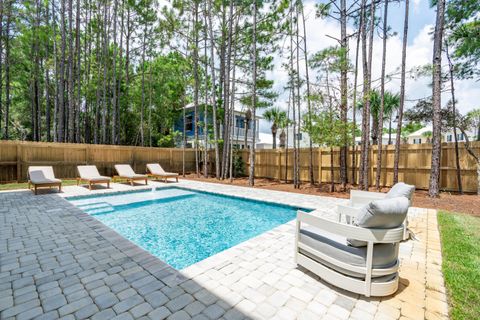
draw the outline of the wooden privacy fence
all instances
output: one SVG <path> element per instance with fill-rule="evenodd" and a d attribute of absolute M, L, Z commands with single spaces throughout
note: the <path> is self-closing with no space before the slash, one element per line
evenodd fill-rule
<path fill-rule="evenodd" d="M 423 144 L 411 145 L 405 144 L 401 146 L 399 165 L 399 180 L 414 185 L 419 189 L 428 189 L 431 164 L 431 152 L 432 148 L 430 144 Z M 279 179 L 285 179 L 292 180 L 293 174 L 293 150 L 289 148 L 287 161 L 287 152 L 281 149 L 271 150 L 266 149 L 256 151 L 255 172 L 256 177 Z M 453 143 L 442 143 L 440 185 L 442 190 L 453 191 L 457 190 L 455 151 Z M 475 162 L 465 149 L 463 144 L 459 144 L 459 153 L 463 190 L 467 192 L 477 192 L 477 175 Z M 316 147 L 313 151 L 313 164 L 314 178 L 316 182 L 327 183 L 331 181 L 331 154 L 330 149 Z M 382 149 L 382 163 L 381 186 L 389 186 L 393 185 L 394 145 L 387 145 Z M 349 181 L 352 181 L 352 167 L 355 168 L 355 179 L 358 183 L 358 170 L 360 159 L 360 147 L 350 148 L 347 159 Z M 309 181 L 309 149 L 300 149 L 300 181 Z M 368 155 L 370 166 L 368 171 L 370 184 L 374 183 L 376 175 L 378 147 L 373 145 Z M 334 181 L 338 183 L 340 170 L 339 148 L 335 148 L 333 154 Z M 241 156 L 249 168 L 249 156 L 248 151 L 244 150 Z M 475 152 L 480 153 L 480 142 L 473 142 L 472 145 Z M 353 167 L 353 156 L 355 152 L 355 164 Z"/>
<path fill-rule="evenodd" d="M 0 141 L 0 182 L 26 181 L 27 177 L 26 173 L 28 166 L 39 165 L 50 165 L 54 167 L 55 175 L 59 178 L 72 178 L 77 177 L 76 166 L 88 164 L 96 165 L 102 175 L 111 176 L 115 174 L 114 169 L 114 164 L 130 164 L 137 173 L 146 173 L 146 163 L 158 162 L 167 170 L 177 172 L 182 172 L 182 149 L 168 148 L 155 148 L 124 146 L 102 145 L 55 143 L 9 141 Z M 186 171 L 193 171 L 195 167 L 195 158 L 194 151 L 186 149 L 185 154 L 185 163 Z"/>
<path fill-rule="evenodd" d="M 96 165 L 102 175 L 114 176 L 114 164 L 129 163 L 137 173 L 144 173 L 148 162 L 159 162 L 167 171 L 182 172 L 182 149 L 102 145 L 32 142 L 0 141 L 0 183 L 16 181 L 25 181 L 27 168 L 32 165 L 51 165 L 59 178 L 76 178 L 76 166 L 86 164 Z M 415 185 L 419 189 L 428 189 L 431 159 L 431 144 L 412 145 L 401 145 L 399 168 L 399 180 Z M 257 150 L 256 155 L 255 177 L 285 179 L 292 180 L 293 166 L 293 149 L 288 150 L 288 162 L 286 163 L 287 151 L 280 149 L 274 150 Z M 440 185 L 443 190 L 457 190 L 454 143 L 442 144 Z M 313 150 L 313 165 L 315 182 L 326 183 L 331 181 L 330 171 L 331 154 L 329 149 L 317 148 Z M 460 162 L 462 170 L 462 180 L 464 191 L 477 192 L 476 164 L 461 143 L 460 148 Z M 394 146 L 390 145 L 383 149 L 381 185 L 391 187 L 393 180 Z M 349 181 L 352 181 L 352 167 L 356 168 L 355 175 L 358 183 L 358 166 L 360 158 L 360 148 L 350 149 L 347 160 Z M 300 180 L 309 181 L 309 149 L 300 149 Z M 373 146 L 369 154 L 370 159 L 369 182 L 374 182 L 377 164 L 377 147 Z M 187 172 L 195 172 L 195 155 L 193 149 L 185 149 L 185 167 Z M 339 183 L 339 151 L 337 147 L 333 153 L 334 180 Z M 241 154 L 248 170 L 249 162 L 248 150 L 243 150 Z M 472 142 L 475 151 L 480 153 L 480 142 Z M 356 157 L 355 166 L 352 166 L 354 152 Z M 212 151 L 209 159 L 214 159 Z"/>

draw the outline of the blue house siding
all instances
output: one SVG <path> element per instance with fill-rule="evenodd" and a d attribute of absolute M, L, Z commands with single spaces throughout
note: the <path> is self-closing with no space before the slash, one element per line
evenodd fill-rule
<path fill-rule="evenodd" d="M 194 137 L 194 128 L 193 123 L 194 115 L 194 111 L 187 111 L 185 116 L 186 120 L 186 137 Z M 245 128 L 245 117 L 241 115 L 235 115 L 235 127 L 243 129 Z M 174 130 L 178 131 L 183 132 L 183 116 L 182 114 L 176 122 L 174 126 Z M 200 123 L 204 121 L 204 113 L 200 112 L 198 115 Z M 198 127 L 198 134 L 203 136 L 203 126 Z M 249 129 L 253 129 L 253 120 L 249 124 Z M 212 119 L 210 116 L 207 122 L 211 123 Z"/>

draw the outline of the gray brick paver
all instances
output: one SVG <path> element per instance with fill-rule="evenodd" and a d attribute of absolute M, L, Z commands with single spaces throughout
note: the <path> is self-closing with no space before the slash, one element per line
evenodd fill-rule
<path fill-rule="evenodd" d="M 150 312 L 148 315 L 152 320 L 162 320 L 166 318 L 171 315 L 171 313 L 166 307 L 162 306 Z"/>
<path fill-rule="evenodd" d="M 130 310 L 130 313 L 135 317 L 133 318 L 138 318 L 147 314 L 153 310 L 153 309 L 150 304 L 146 302 L 136 306 Z"/>
<path fill-rule="evenodd" d="M 4 310 L 0 313 L 0 319 L 11 317 L 34 308 L 40 306 L 40 300 L 38 299 L 34 299 L 27 302 L 17 305 L 14 306 Z"/>
<path fill-rule="evenodd" d="M 141 296 L 137 295 L 136 295 L 129 297 L 113 306 L 114 311 L 118 314 L 129 310 L 135 306 L 143 302 L 144 300 Z"/>
<path fill-rule="evenodd" d="M 87 305 L 94 303 L 90 297 L 85 297 L 78 300 L 77 300 L 65 305 L 58 309 L 60 316 L 67 315 L 73 313 Z"/>
<path fill-rule="evenodd" d="M 119 300 L 116 295 L 110 292 L 108 292 L 94 298 L 95 303 L 100 309 L 101 310 L 108 308 L 114 305 L 119 302 Z"/>
<path fill-rule="evenodd" d="M 98 308 L 95 304 L 89 304 L 76 311 L 74 315 L 77 320 L 89 318 L 100 310 Z"/>
<path fill-rule="evenodd" d="M 174 299 L 169 301 L 166 305 L 167 308 L 173 312 L 180 310 L 186 306 L 194 301 L 194 298 L 189 294 L 186 293 Z"/>
<path fill-rule="evenodd" d="M 63 294 L 59 294 L 43 299 L 42 300 L 42 306 L 44 310 L 48 312 L 49 311 L 57 309 L 67 304 L 67 300 Z"/>
<path fill-rule="evenodd" d="M 105 309 L 93 315 L 91 319 L 94 320 L 106 320 L 114 318 L 116 315 L 113 309 Z"/>
<path fill-rule="evenodd" d="M 16 319 L 19 320 L 27 320 L 32 319 L 42 314 L 43 312 L 42 308 L 40 307 L 36 307 L 21 313 L 16 316 Z"/>

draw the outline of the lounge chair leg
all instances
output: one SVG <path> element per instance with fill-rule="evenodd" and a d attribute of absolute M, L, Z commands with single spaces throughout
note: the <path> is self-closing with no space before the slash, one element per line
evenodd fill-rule
<path fill-rule="evenodd" d="M 34 194 L 37 195 L 37 187 L 35 184 L 34 189 Z"/>
<path fill-rule="evenodd" d="M 59 192 L 63 191 L 62 190 L 62 186 L 63 185 L 59 184 Z"/>
<path fill-rule="evenodd" d="M 148 179 L 145 179 L 145 185 L 148 185 Z"/>
<path fill-rule="evenodd" d="M 130 180 L 131 186 L 135 185 L 134 184 L 133 180 L 134 179 Z"/>
<path fill-rule="evenodd" d="M 107 182 L 107 188 L 110 188 L 110 182 Z"/>
<path fill-rule="evenodd" d="M 91 192 L 92 189 L 92 185 L 90 181 L 89 183 L 89 189 Z"/>
<path fill-rule="evenodd" d="M 178 184 L 178 177 L 176 177 L 176 181 Z"/>

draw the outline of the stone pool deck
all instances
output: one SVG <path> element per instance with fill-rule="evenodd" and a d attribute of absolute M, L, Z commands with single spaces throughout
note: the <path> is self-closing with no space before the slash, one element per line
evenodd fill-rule
<path fill-rule="evenodd" d="M 435 210 L 412 208 L 410 212 L 410 227 L 418 238 L 402 243 L 400 247 L 400 289 L 394 296 L 383 298 L 367 298 L 335 288 L 293 263 L 294 226 L 292 221 L 180 271 L 174 269 L 122 237 L 62 198 L 66 196 L 140 189 L 145 187 L 112 183 L 112 189 L 91 192 L 82 187 L 65 187 L 63 194 L 43 193 L 37 197 L 28 191 L 0 192 L 0 319 L 113 319 L 321 319 L 448 319 L 448 308 L 441 269 L 441 250 Z M 150 182 L 149 187 L 179 186 L 305 207 L 322 209 L 322 216 L 333 217 L 334 206 L 346 200 L 316 196 L 181 180 L 179 184 Z"/>

